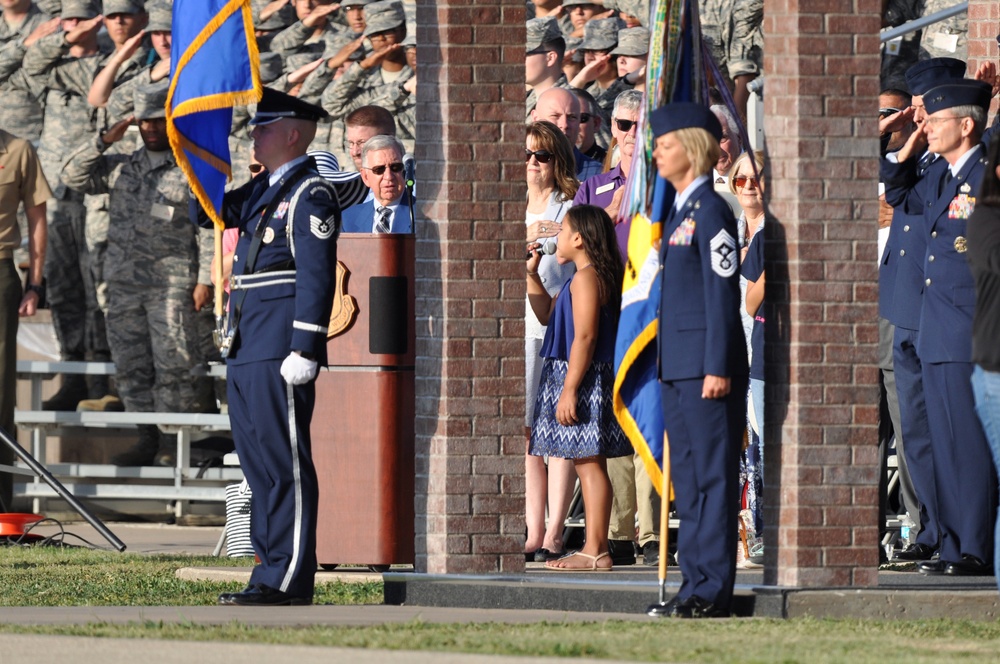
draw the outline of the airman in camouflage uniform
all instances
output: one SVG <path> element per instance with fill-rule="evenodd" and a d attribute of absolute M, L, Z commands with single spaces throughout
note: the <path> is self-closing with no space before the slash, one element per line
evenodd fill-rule
<path fill-rule="evenodd" d="M 63 171 L 63 182 L 86 193 L 110 193 L 110 224 L 105 269 L 108 280 L 109 311 L 107 321 L 109 342 L 117 370 L 116 381 L 127 411 L 189 412 L 198 408 L 198 389 L 190 376 L 192 367 L 203 362 L 195 321 L 195 311 L 211 304 L 210 267 L 213 249 L 212 231 L 198 229 L 188 220 L 189 187 L 168 146 L 164 114 L 167 86 L 164 82 L 136 91 L 135 107 L 144 146 L 129 155 L 107 154 L 109 146 L 124 134 L 124 122 L 85 142 L 70 157 Z M 155 461 L 165 465 L 172 464 L 170 443 L 161 448 L 159 431 L 154 427 L 140 430 L 140 439 L 133 449 L 112 460 L 120 465 L 146 465 Z"/>
<path fill-rule="evenodd" d="M 360 62 L 353 63 L 341 77 L 328 86 L 322 96 L 322 105 L 333 117 L 342 118 L 355 109 L 367 105 L 377 105 L 387 109 L 394 115 L 397 125 L 397 135 L 408 151 L 412 151 L 415 138 L 415 97 L 410 88 L 414 85 L 409 81 L 416 75 L 406 63 L 404 50 L 388 51 L 389 46 L 402 43 L 406 35 L 406 20 L 402 4 L 396 0 L 386 0 L 369 4 L 365 7 L 366 25 L 364 35 L 372 40 L 374 50 L 372 54 Z"/>
<path fill-rule="evenodd" d="M 924 29 L 920 42 L 920 60 L 924 60 L 937 57 L 950 57 L 966 61 L 968 54 L 967 44 L 968 24 L 968 15 L 967 11 L 931 25 Z M 957 3 L 952 0 L 924 0 L 920 17 L 926 16 L 953 6 Z"/>
<path fill-rule="evenodd" d="M 26 51 L 25 41 L 42 24 L 50 20 L 49 15 L 45 14 L 29 0 L 18 0 L 14 6 L 6 8 L 0 18 L 0 126 L 17 137 L 37 143 L 41 133 L 42 123 L 42 97 L 45 91 L 32 84 L 19 70 Z M 17 23 L 15 16 L 23 12 L 25 17 Z"/>
<path fill-rule="evenodd" d="M 59 179 L 68 146 L 74 145 L 82 134 L 90 135 L 97 130 L 97 113 L 78 92 L 53 85 L 46 94 L 44 122 L 38 150 L 39 158 L 54 195 L 47 203 L 48 251 L 45 272 L 49 305 L 62 359 L 66 361 L 110 361 L 110 352 L 107 345 L 104 316 L 98 305 L 85 232 L 86 214 L 84 195 L 65 186 Z M 83 375 L 69 374 L 63 376 L 60 390 L 43 404 L 43 408 L 51 410 L 75 410 L 79 401 L 92 397 L 99 398 L 108 393 L 107 377 L 101 376 L 92 382 L 92 390 L 88 390 L 87 379 Z M 98 12 L 89 0 L 65 0 L 60 16 L 62 29 L 68 33 L 80 22 L 95 18 Z M 100 58 L 96 33 L 89 33 L 83 41 L 73 45 L 64 59 L 75 61 Z M 30 47 L 28 60 L 64 38 L 65 34 L 54 34 L 39 41 Z M 39 77 L 42 85 L 47 85 L 48 73 Z"/>
<path fill-rule="evenodd" d="M 526 59 L 535 56 L 551 53 L 565 52 L 565 40 L 558 24 L 554 18 L 531 18 L 526 23 Z M 561 69 L 561 62 L 552 63 L 548 60 L 544 62 L 534 62 L 526 61 L 526 77 L 535 76 L 544 77 L 549 81 L 558 69 L 558 75 L 552 87 L 570 88 L 569 82 Z M 531 122 L 531 114 L 537 103 L 538 91 L 533 87 L 528 92 L 526 98 L 526 110 L 525 123 Z M 527 84 L 532 85 L 532 81 L 528 80 Z"/>

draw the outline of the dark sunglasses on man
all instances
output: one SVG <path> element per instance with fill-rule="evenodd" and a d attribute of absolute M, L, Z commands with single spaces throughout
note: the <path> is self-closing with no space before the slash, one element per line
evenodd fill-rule
<path fill-rule="evenodd" d="M 363 167 L 372 172 L 375 176 L 382 176 L 385 172 L 387 165 L 380 165 L 373 167 Z M 399 162 L 393 162 L 387 166 L 392 173 L 400 173 L 403 171 L 404 167 L 403 163 Z"/>
<path fill-rule="evenodd" d="M 552 153 L 546 150 L 542 150 L 532 151 L 525 149 L 525 162 L 528 162 L 533 155 L 539 164 L 545 164 L 549 162 L 552 157 Z"/>
<path fill-rule="evenodd" d="M 615 122 L 618 130 L 624 133 L 628 133 L 637 123 L 636 121 L 615 118 Z"/>
<path fill-rule="evenodd" d="M 900 112 L 903 110 L 901 109 L 889 107 L 884 108 L 879 108 L 879 119 L 885 119 L 885 118 Z"/>

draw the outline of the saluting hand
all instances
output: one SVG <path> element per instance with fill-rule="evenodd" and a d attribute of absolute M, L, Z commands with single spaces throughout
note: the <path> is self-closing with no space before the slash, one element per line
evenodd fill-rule
<path fill-rule="evenodd" d="M 38 25 L 23 41 L 23 46 L 27 48 L 40 39 L 46 36 L 53 34 L 60 29 L 60 17 L 55 17 Z"/>
<path fill-rule="evenodd" d="M 362 45 L 364 38 L 359 37 L 349 42 L 327 61 L 327 66 L 333 70 L 337 70 L 350 59 L 351 55 L 357 51 Z"/>
<path fill-rule="evenodd" d="M 106 145 L 110 145 L 120 140 L 125 134 L 128 128 L 135 120 L 134 116 L 129 115 L 129 117 L 120 121 L 107 130 L 101 133 L 101 139 Z"/>
<path fill-rule="evenodd" d="M 362 69 L 370 69 L 377 66 L 380 66 L 385 59 L 389 54 L 402 48 L 402 44 L 389 44 L 372 52 L 369 56 L 364 59 L 359 63 Z"/>
<path fill-rule="evenodd" d="M 97 15 L 96 17 L 79 22 L 76 27 L 66 34 L 65 39 L 68 44 L 75 44 L 83 40 L 85 36 L 91 33 L 95 33 L 103 24 L 103 15 Z"/>

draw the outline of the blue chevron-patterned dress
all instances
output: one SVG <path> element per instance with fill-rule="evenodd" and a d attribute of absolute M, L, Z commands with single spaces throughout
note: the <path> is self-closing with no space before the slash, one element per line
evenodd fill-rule
<path fill-rule="evenodd" d="M 534 419 L 529 450 L 531 455 L 575 459 L 597 456 L 614 457 L 632 455 L 633 449 L 615 417 L 612 406 L 614 376 L 613 357 L 618 312 L 607 306 L 602 307 L 597 342 L 592 362 L 584 376 L 578 391 L 577 413 L 578 423 L 572 426 L 563 426 L 557 422 L 555 414 L 568 369 L 568 359 L 574 336 L 570 279 L 564 286 L 557 297 L 555 309 L 548 325 L 541 355 L 544 359 L 540 386 L 535 404 Z"/>

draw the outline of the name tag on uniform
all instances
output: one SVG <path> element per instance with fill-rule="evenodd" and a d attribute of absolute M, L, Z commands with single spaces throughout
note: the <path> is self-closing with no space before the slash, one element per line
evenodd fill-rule
<path fill-rule="evenodd" d="M 683 220 L 671 235 L 668 241 L 668 245 L 673 246 L 689 246 L 692 244 L 694 232 L 696 227 L 696 223 L 694 219 L 688 218 Z"/>
<path fill-rule="evenodd" d="M 599 187 L 595 190 L 595 195 L 601 194 L 605 192 L 613 190 L 615 187 L 615 182 L 610 182 L 606 184 Z"/>
<path fill-rule="evenodd" d="M 960 194 L 951 201 L 948 210 L 948 219 L 965 220 L 969 218 L 975 207 L 976 198 L 965 194 Z"/>
<path fill-rule="evenodd" d="M 166 205 L 158 203 L 154 203 L 151 207 L 150 213 L 153 218 L 161 220 L 168 221 L 172 219 L 174 208 L 173 206 Z"/>

